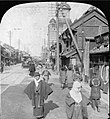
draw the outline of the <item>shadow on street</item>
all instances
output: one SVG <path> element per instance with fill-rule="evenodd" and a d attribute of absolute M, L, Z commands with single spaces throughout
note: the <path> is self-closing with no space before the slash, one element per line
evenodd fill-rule
<path fill-rule="evenodd" d="M 51 110 L 55 110 L 53 109 L 60 107 L 56 104 L 52 102 L 54 101 L 51 100 L 49 101 L 47 102 L 49 103 L 45 103 L 44 108 L 44 117 L 46 117 L 46 116 L 50 111 Z"/>

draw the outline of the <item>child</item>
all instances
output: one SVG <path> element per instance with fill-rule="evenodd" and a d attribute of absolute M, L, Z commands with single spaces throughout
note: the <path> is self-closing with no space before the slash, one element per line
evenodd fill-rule
<path fill-rule="evenodd" d="M 101 96 L 100 87 L 101 89 L 101 83 L 100 79 L 96 76 L 96 72 L 95 74 L 94 72 L 93 77 L 90 81 L 91 93 L 90 98 L 92 102 L 92 106 L 95 111 L 95 107 L 96 107 L 98 112 L 100 112 L 99 108 L 99 104 Z"/>
<path fill-rule="evenodd" d="M 51 88 L 49 86 L 45 81 L 40 79 L 40 75 L 39 72 L 35 72 L 34 76 L 34 80 L 28 85 L 24 91 L 28 96 L 30 100 L 32 100 L 33 111 L 33 115 L 37 118 L 35 119 L 43 118 L 44 116 L 44 99 L 45 101 L 48 97 L 48 95 L 49 95 L 53 92 Z"/>

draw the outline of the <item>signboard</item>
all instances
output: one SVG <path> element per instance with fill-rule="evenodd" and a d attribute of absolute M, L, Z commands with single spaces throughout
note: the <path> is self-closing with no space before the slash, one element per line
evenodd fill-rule
<path fill-rule="evenodd" d="M 73 66 L 77 65 L 76 64 L 76 58 L 73 58 L 72 60 L 71 58 Z"/>

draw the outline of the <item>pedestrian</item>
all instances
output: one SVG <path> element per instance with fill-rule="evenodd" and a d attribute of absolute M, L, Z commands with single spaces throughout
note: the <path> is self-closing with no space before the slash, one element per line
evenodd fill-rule
<path fill-rule="evenodd" d="M 92 79 L 90 81 L 91 92 L 90 95 L 90 99 L 92 102 L 92 107 L 95 111 L 95 107 L 96 107 L 98 112 L 100 112 L 99 106 L 101 95 L 101 90 L 100 92 L 101 85 L 101 81 L 96 74 L 97 73 L 94 73 Z"/>
<path fill-rule="evenodd" d="M 29 67 L 29 71 L 30 71 L 29 75 L 33 77 L 36 70 L 34 62 L 32 62 Z"/>
<path fill-rule="evenodd" d="M 68 93 L 66 97 L 65 104 L 66 102 L 66 109 L 67 119 L 88 119 L 87 105 L 91 104 L 90 103 L 90 100 L 82 93 L 81 92 L 81 87 L 82 87 L 80 82 L 79 81 L 75 81 L 73 84 L 72 88 Z"/>
<path fill-rule="evenodd" d="M 44 102 L 53 91 L 52 90 L 48 84 L 42 79 L 41 80 L 39 72 L 35 72 L 33 81 L 29 84 L 28 85 L 25 89 L 24 92 L 25 93 L 27 94 L 30 100 L 32 100 L 33 111 L 33 115 L 34 115 L 36 119 L 40 119 L 44 117 Z"/>
<path fill-rule="evenodd" d="M 83 79 L 79 71 L 75 71 L 73 75 L 73 80 L 75 81 L 79 81 L 80 83 Z"/>
<path fill-rule="evenodd" d="M 66 71 L 65 67 L 62 67 L 60 71 L 60 76 L 61 88 L 64 89 L 66 85 Z"/>
<path fill-rule="evenodd" d="M 46 82 L 48 83 L 50 77 L 48 77 L 52 75 L 51 74 L 47 69 L 46 67 L 45 69 L 42 73 L 42 75 Z"/>
<path fill-rule="evenodd" d="M 3 73 L 4 69 L 4 64 L 5 63 L 1 62 L 1 73 Z"/>
<path fill-rule="evenodd" d="M 73 68 L 72 65 L 68 65 L 70 66 L 68 67 L 66 75 L 67 79 L 66 81 L 68 89 L 71 89 L 73 84 L 73 74 L 74 72 L 72 68 Z"/>

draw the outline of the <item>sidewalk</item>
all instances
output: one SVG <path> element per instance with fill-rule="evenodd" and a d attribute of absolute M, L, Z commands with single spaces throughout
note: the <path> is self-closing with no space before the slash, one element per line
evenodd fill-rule
<path fill-rule="evenodd" d="M 101 90 L 101 101 L 102 101 L 106 104 L 107 104 L 108 107 L 109 105 L 109 94 L 104 94 Z M 56 73 L 56 72 L 51 71 L 53 70 L 49 70 L 52 75 L 51 77 L 57 80 L 55 81 L 56 83 L 60 85 L 59 79 L 58 81 L 59 77 Z M 86 83 L 85 84 L 83 81 L 82 86 L 84 89 L 85 90 L 89 93 L 87 94 L 90 95 L 90 90 L 91 90 L 90 86 Z M 59 83 L 58 83 L 58 82 L 59 82 Z"/>

